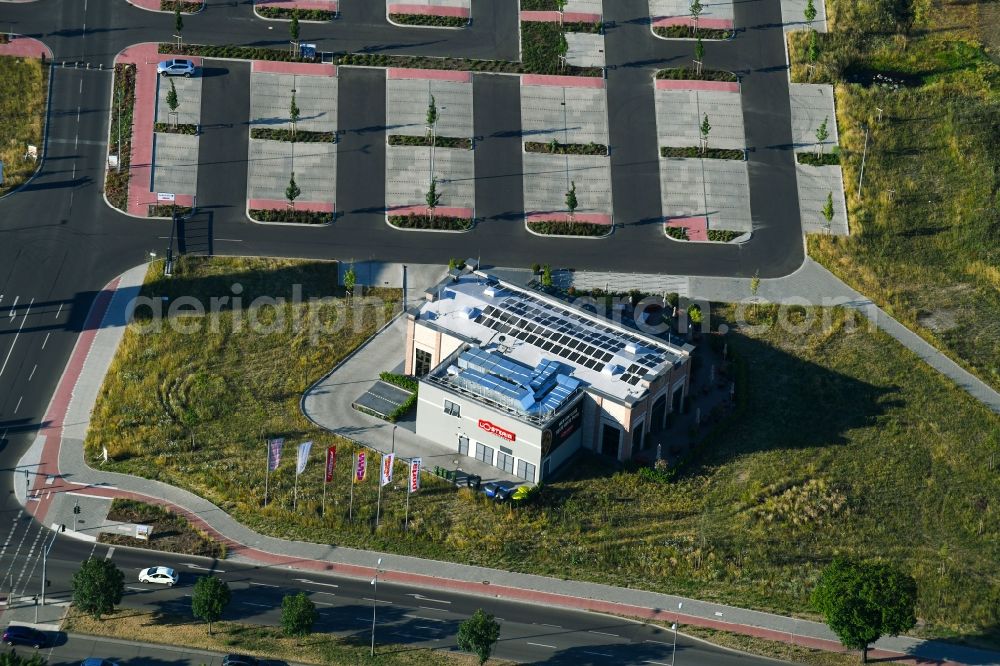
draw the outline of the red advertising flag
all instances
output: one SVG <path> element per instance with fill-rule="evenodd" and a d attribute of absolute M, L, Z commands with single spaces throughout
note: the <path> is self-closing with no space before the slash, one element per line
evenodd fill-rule
<path fill-rule="evenodd" d="M 333 478 L 333 474 L 336 462 L 336 446 L 329 446 L 327 450 L 325 481 L 326 483 L 330 483 Z"/>
<path fill-rule="evenodd" d="M 367 472 L 367 466 L 366 455 L 364 451 L 358 451 L 354 480 L 356 482 L 362 482 L 365 480 Z"/>
<path fill-rule="evenodd" d="M 412 458 L 410 464 L 409 492 L 417 492 L 420 487 L 420 470 L 422 461 L 421 458 Z"/>

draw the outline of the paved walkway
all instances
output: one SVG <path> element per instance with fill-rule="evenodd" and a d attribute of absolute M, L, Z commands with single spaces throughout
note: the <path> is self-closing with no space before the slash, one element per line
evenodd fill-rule
<path fill-rule="evenodd" d="M 124 331 L 130 302 L 138 293 L 146 268 L 139 265 L 108 285 L 97 299 L 56 390 L 46 416 L 47 425 L 18 465 L 36 470 L 27 499 L 17 483 L 17 495 L 37 520 L 44 523 L 54 494 L 72 491 L 98 497 L 132 497 L 168 506 L 226 544 L 233 557 L 293 569 L 324 571 L 352 577 L 370 577 L 377 553 L 329 545 L 284 540 L 263 536 L 241 525 L 216 506 L 191 493 L 160 482 L 90 468 L 83 458 L 83 440 L 98 392 Z M 840 646 L 824 624 L 669 595 L 578 581 L 572 581 L 383 553 L 384 580 L 560 606 L 710 627 L 831 650 Z M 901 637 L 881 639 L 873 656 L 911 655 L 920 663 L 1000 665 L 1000 654 L 940 643 Z M 683 612 L 675 611 L 683 601 Z"/>

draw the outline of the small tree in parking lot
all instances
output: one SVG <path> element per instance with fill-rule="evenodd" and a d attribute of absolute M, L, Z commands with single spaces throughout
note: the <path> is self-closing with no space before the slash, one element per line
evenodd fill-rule
<path fill-rule="evenodd" d="M 458 631 L 457 642 L 459 649 L 473 653 L 478 657 L 480 665 L 484 664 L 488 660 L 499 637 L 500 627 L 494 616 L 486 613 L 479 608 L 473 615 L 461 624 Z"/>
<path fill-rule="evenodd" d="M 292 18 L 289 25 L 289 29 L 292 43 L 293 54 L 298 50 L 300 31 L 300 29 L 297 9 L 293 9 L 292 14 Z"/>
<path fill-rule="evenodd" d="M 208 633 L 212 636 L 212 623 L 221 619 L 223 613 L 231 598 L 231 592 L 225 582 L 213 576 L 200 577 L 194 587 L 192 595 L 192 612 L 193 616 L 208 623 Z"/>
<path fill-rule="evenodd" d="M 72 577 L 72 603 L 80 610 L 99 620 L 102 615 L 111 613 L 116 605 L 120 603 L 124 592 L 124 575 L 111 560 L 91 557 L 82 563 L 81 567 Z"/>
<path fill-rule="evenodd" d="M 817 11 L 813 0 L 807 0 L 806 6 L 804 10 L 804 16 L 809 26 L 811 27 L 812 23 L 815 19 L 817 14 Z"/>
<path fill-rule="evenodd" d="M 281 624 L 284 634 L 291 636 L 305 636 L 311 633 L 317 618 L 317 613 L 315 605 L 303 591 L 293 595 L 285 595 L 282 601 Z"/>
<path fill-rule="evenodd" d="M 828 125 L 828 116 L 822 122 L 817 129 L 815 134 L 817 141 L 817 156 L 821 155 L 823 151 L 823 143 L 829 138 Z"/>
<path fill-rule="evenodd" d="M 289 205 L 294 209 L 294 202 L 301 194 L 301 190 L 295 181 L 294 172 L 291 171 L 290 180 L 285 192 L 287 200 L 289 201 Z"/>
<path fill-rule="evenodd" d="M 575 185 L 575 182 L 571 182 L 571 188 L 566 192 L 565 201 L 571 220 L 575 217 L 575 212 L 578 207 L 578 202 Z"/>
<path fill-rule="evenodd" d="M 170 111 L 169 115 L 171 119 L 171 123 L 176 127 L 177 123 L 177 110 L 179 107 L 179 101 L 174 81 L 171 77 L 170 82 L 170 89 L 166 96 L 166 102 Z"/>
<path fill-rule="evenodd" d="M 711 130 L 711 126 L 707 114 L 705 114 L 702 122 L 699 127 L 701 137 L 702 151 L 703 155 L 707 151 L 709 134 Z"/>
<path fill-rule="evenodd" d="M 828 230 L 830 228 L 834 214 L 832 192 L 829 192 L 825 203 L 821 211 L 821 213 L 826 221 Z"/>

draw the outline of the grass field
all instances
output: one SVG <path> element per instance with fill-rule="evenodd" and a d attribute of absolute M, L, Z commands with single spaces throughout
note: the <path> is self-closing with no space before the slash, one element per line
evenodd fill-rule
<path fill-rule="evenodd" d="M 39 59 L 8 56 L 0 56 L 0 159 L 3 163 L 4 184 L 0 186 L 0 196 L 21 185 L 35 172 L 39 162 L 23 160 L 28 144 L 37 146 L 41 158 L 42 144 L 47 97 L 48 72 Z"/>
<path fill-rule="evenodd" d="M 120 610 L 98 621 L 72 610 L 63 623 L 62 630 L 68 632 L 163 644 L 226 653 L 238 652 L 253 655 L 261 659 L 279 660 L 283 662 L 315 664 L 389 666 L 471 666 L 479 662 L 469 655 L 395 645 L 379 644 L 374 658 L 370 656 L 369 633 L 363 629 L 353 636 L 341 637 L 318 633 L 302 638 L 290 638 L 283 635 L 278 628 L 225 621 L 214 623 L 212 637 L 207 634 L 207 625 L 184 616 L 129 610 Z M 491 659 L 492 664 L 507 663 Z"/>
<path fill-rule="evenodd" d="M 996 6 L 985 3 L 944 3 L 936 0 L 919 3 L 912 27 L 897 26 L 876 11 L 884 1 L 861 5 L 843 0 L 827 1 L 833 22 L 830 35 L 819 35 L 820 52 L 813 73 L 806 72 L 808 33 L 792 34 L 793 80 L 836 82 L 837 110 L 852 237 L 812 236 L 809 241 L 810 254 L 990 384 L 1000 389 L 1000 158 L 995 148 L 1000 142 L 1000 68 L 997 64 Z M 862 196 L 857 193 L 865 125 L 871 127 Z M 879 72 L 901 85 L 862 86 Z"/>
<path fill-rule="evenodd" d="M 545 486 L 539 503 L 525 507 L 497 505 L 428 477 L 410 505 L 409 533 L 403 533 L 405 493 L 393 486 L 383 496 L 381 526 L 374 530 L 376 486 L 371 479 L 354 487 L 353 521 L 348 520 L 348 443 L 314 429 L 297 410 L 300 393 L 376 328 L 376 306 L 365 306 L 354 316 L 339 304 L 324 316 L 354 318 L 361 328 L 323 336 L 317 345 L 304 336 L 279 333 L 263 336 L 234 331 L 229 312 L 213 334 L 204 318 L 188 318 L 195 334 L 127 332 L 95 407 L 86 452 L 91 460 L 108 445 L 112 469 L 165 480 L 205 496 L 257 531 L 274 535 L 622 585 L 632 585 L 775 611 L 809 614 L 808 597 L 822 567 L 837 553 L 896 561 L 919 580 L 920 633 L 998 643 L 1000 534 L 1000 420 L 879 331 L 851 327 L 843 311 L 825 311 L 830 327 L 786 333 L 774 328 L 752 334 L 728 333 L 727 342 L 747 364 L 747 417 L 710 436 L 699 455 L 671 485 L 610 468 L 604 461 L 582 460 L 571 476 Z M 287 295 L 293 283 L 303 284 L 304 295 L 338 294 L 333 265 L 285 261 L 187 258 L 178 263 L 174 280 L 162 283 L 153 271 L 147 294 L 232 294 L 231 284 L 241 282 L 245 300 L 263 293 Z M 263 510 L 264 435 L 287 438 L 283 463 L 270 480 L 271 503 Z M 299 480 L 299 512 L 292 512 L 293 446 L 306 438 L 315 441 L 311 463 Z M 328 492 L 326 517 L 320 517 L 322 457 L 325 445 L 338 443 L 340 464 Z M 760 317 L 766 322 L 774 313 L 763 307 Z M 792 320 L 820 313 L 802 310 Z"/>

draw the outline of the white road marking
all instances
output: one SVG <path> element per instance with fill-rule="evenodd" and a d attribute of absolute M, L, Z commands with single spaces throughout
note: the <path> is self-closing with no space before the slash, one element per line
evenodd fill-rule
<path fill-rule="evenodd" d="M 664 662 L 660 662 L 647 660 L 643 663 L 648 664 L 652 664 L 658 666 L 670 666 Z"/>
<path fill-rule="evenodd" d="M 453 602 L 445 600 L 440 600 L 426 597 L 420 594 L 411 593 L 406 595 L 414 597 L 414 599 L 426 601 L 434 603 L 449 604 Z"/>
<path fill-rule="evenodd" d="M 18 411 L 23 399 L 23 395 L 21 396 L 20 396 L 16 405 L 13 411 L 13 414 L 16 414 Z"/>
<path fill-rule="evenodd" d="M 672 645 L 671 643 L 660 641 L 650 639 L 646 639 L 644 642 L 650 643 L 654 643 L 664 645 Z"/>
<path fill-rule="evenodd" d="M 418 608 L 438 612 L 446 612 L 445 609 L 436 608 L 423 606 L 418 606 Z"/>
<path fill-rule="evenodd" d="M 557 625 L 542 623 L 536 623 L 534 624 L 538 624 L 541 626 L 545 626 L 553 628 L 562 628 L 561 626 Z"/>
<path fill-rule="evenodd" d="M 328 602 L 316 601 L 312 602 L 316 605 L 329 606 L 336 606 L 336 604 Z"/>
<path fill-rule="evenodd" d="M 148 588 L 140 587 L 126 586 L 126 589 L 137 591 L 147 591 Z"/>
<path fill-rule="evenodd" d="M 611 657 L 614 655 L 607 653 L 605 653 L 595 652 L 583 650 L 582 653 L 587 654 L 605 657 Z"/>
<path fill-rule="evenodd" d="M 611 633 L 592 630 L 588 630 L 588 633 L 596 634 L 615 637 L 621 637 L 617 634 Z"/>
<path fill-rule="evenodd" d="M 55 317 L 58 318 L 63 308 L 63 304 L 61 302 L 57 310 Z"/>
<path fill-rule="evenodd" d="M 106 560 L 110 560 L 113 556 L 115 549 L 115 547 L 110 547 L 105 557 Z"/>
<path fill-rule="evenodd" d="M 11 309 L 9 315 L 12 320 L 15 316 L 16 312 L 16 307 L 20 296 L 16 296 L 15 299 L 14 303 L 12 304 Z"/>
<path fill-rule="evenodd" d="M 436 618 L 428 618 L 411 614 L 404 614 L 404 617 L 426 621 L 430 621 L 442 623 L 447 622 L 447 620 Z"/>
<path fill-rule="evenodd" d="M 250 582 L 249 585 L 252 586 L 257 586 L 273 588 L 277 588 L 280 586 L 276 585 L 259 583 L 254 582 Z"/>
<path fill-rule="evenodd" d="M 32 379 L 34 374 L 37 369 L 37 364 L 35 364 L 30 374 L 29 375 L 28 381 L 30 382 Z"/>
<path fill-rule="evenodd" d="M 0 375 L 1 377 L 8 363 L 17 341 L 31 308 L 34 299 L 32 298 L 26 311 L 23 316 L 21 324 L 17 332 L 16 332 L 9 351 L 2 366 L 0 366 Z"/>
<path fill-rule="evenodd" d="M 270 606 L 266 604 L 262 604 L 253 602 L 241 602 L 245 605 L 264 608 L 270 608 Z"/>
<path fill-rule="evenodd" d="M 205 567 L 198 565 L 190 563 L 182 563 L 189 568 L 208 571 L 212 571 L 216 573 L 226 573 L 226 570 L 221 570 Z"/>
<path fill-rule="evenodd" d="M 378 600 L 377 603 L 381 603 L 391 605 L 392 603 L 393 602 L 382 600 Z M 376 603 L 376 600 L 372 598 L 363 598 L 363 600 L 368 601 L 372 601 L 370 602 Z"/>
<path fill-rule="evenodd" d="M 528 646 L 529 645 L 548 648 L 553 649 L 557 649 L 557 647 L 555 646 L 544 644 L 535 643 L 531 642 L 527 642 Z"/>
<path fill-rule="evenodd" d="M 307 584 L 319 585 L 329 587 L 338 588 L 339 586 L 335 584 L 326 583 L 314 581 L 309 579 L 297 578 L 292 580 L 296 581 L 294 582 L 299 582 Z"/>
<path fill-rule="evenodd" d="M 44 350 L 47 343 L 51 334 L 52 333 L 47 333 L 42 346 L 42 350 Z"/>

